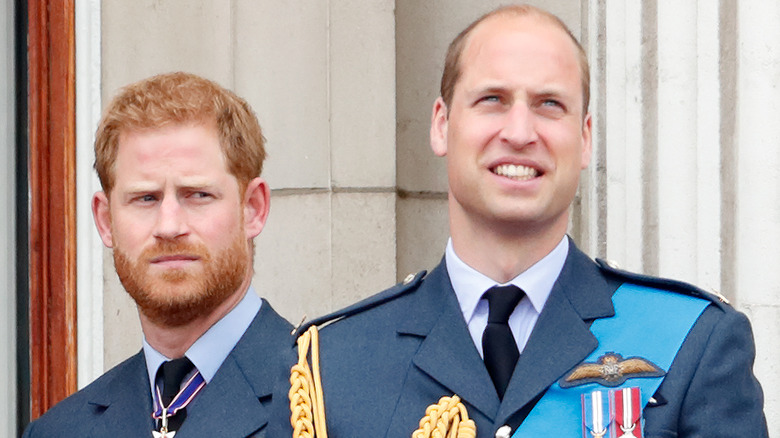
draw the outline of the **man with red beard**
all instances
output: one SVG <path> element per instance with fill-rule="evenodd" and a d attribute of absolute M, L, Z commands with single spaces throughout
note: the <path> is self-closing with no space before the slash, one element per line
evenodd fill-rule
<path fill-rule="evenodd" d="M 112 248 L 116 270 L 125 289 L 136 302 L 144 335 L 143 350 L 50 410 L 26 429 L 25 437 L 80 437 L 91 436 L 132 437 L 233 437 L 266 436 L 274 387 L 283 375 L 283 364 L 288 363 L 291 325 L 278 315 L 251 287 L 254 238 L 262 231 L 269 209 L 270 189 L 260 175 L 265 154 L 264 139 L 256 117 L 245 100 L 214 83 L 187 73 L 162 74 L 127 86 L 111 101 L 99 125 L 95 140 L 96 168 L 103 190 L 93 196 L 92 208 L 97 229 L 106 247 Z"/>

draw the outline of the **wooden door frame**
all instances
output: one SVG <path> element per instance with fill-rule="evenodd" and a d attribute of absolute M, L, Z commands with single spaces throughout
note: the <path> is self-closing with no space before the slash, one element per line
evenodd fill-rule
<path fill-rule="evenodd" d="M 27 2 L 28 43 L 28 61 L 29 209 L 29 282 L 30 418 L 34 420 L 56 403 L 77 389 L 76 257 L 75 98 L 75 0 L 39 0 Z"/>

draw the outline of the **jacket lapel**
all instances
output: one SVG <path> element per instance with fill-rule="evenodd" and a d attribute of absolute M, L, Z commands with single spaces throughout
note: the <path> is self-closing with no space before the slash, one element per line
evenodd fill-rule
<path fill-rule="evenodd" d="M 498 410 L 499 402 L 496 393 L 492 389 L 492 383 L 482 360 L 472 341 L 450 282 L 443 260 L 424 281 L 418 294 L 421 299 L 414 311 L 420 314 L 415 317 L 404 318 L 405 326 L 398 332 L 424 337 L 418 351 L 412 360 L 416 367 L 491 419 Z M 438 400 L 431 400 L 432 404 Z"/>
<path fill-rule="evenodd" d="M 282 365 L 291 362 L 289 346 L 292 326 L 279 316 L 271 307 L 268 302 L 264 301 L 260 311 L 234 349 L 225 360 L 212 380 L 197 397 L 189 408 L 187 418 L 177 435 L 183 438 L 199 436 L 242 437 L 251 436 L 267 424 L 271 413 L 270 404 L 274 387 L 280 377 Z"/>
<path fill-rule="evenodd" d="M 262 406 L 259 400 L 261 395 L 256 393 L 247 377 L 237 363 L 234 357 L 228 356 L 213 379 L 207 385 L 188 410 L 187 418 L 176 436 L 188 437 L 201 436 L 241 437 L 249 436 L 267 423 L 268 419 L 268 410 Z"/>
<path fill-rule="evenodd" d="M 602 277 L 596 264 L 574 246 L 570 240 L 570 250 L 561 274 L 555 284 L 517 365 L 496 419 L 496 425 L 504 424 L 508 417 L 524 407 L 542 393 L 569 370 L 578 364 L 597 347 L 598 343 L 595 337 L 590 333 L 589 326 L 593 319 L 615 315 L 610 296 L 614 291 Z"/>
<path fill-rule="evenodd" d="M 97 437 L 111 436 L 116 438 L 129 437 L 151 436 L 154 425 L 151 415 L 152 409 L 150 389 L 143 352 L 140 352 L 111 372 L 111 377 L 102 381 L 95 387 L 90 389 L 95 395 L 91 397 L 88 403 L 92 406 L 96 416 L 91 421 L 93 425 L 91 432 L 88 436 Z"/>

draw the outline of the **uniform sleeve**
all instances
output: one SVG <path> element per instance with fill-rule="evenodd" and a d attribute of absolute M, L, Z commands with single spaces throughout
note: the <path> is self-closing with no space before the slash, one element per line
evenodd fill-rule
<path fill-rule="evenodd" d="M 22 438 L 31 438 L 35 436 L 33 432 L 34 426 L 35 428 L 35 422 L 31 423 L 26 427 L 22 436 Z"/>
<path fill-rule="evenodd" d="M 755 346 L 751 327 L 746 315 L 728 308 L 721 314 L 707 339 L 700 359 L 693 373 L 691 381 L 682 403 L 678 427 L 679 437 L 753 437 L 757 438 L 768 437 L 767 426 L 763 411 L 763 395 L 760 385 L 753 373 L 753 366 L 755 355 Z"/>

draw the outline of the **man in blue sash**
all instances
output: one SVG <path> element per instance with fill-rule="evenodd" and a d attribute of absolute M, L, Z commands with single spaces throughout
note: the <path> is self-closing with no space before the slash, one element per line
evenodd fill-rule
<path fill-rule="evenodd" d="M 477 437 L 604 436 L 631 437 L 767 437 L 762 391 L 753 374 L 754 346 L 749 320 L 720 300 L 689 285 L 626 273 L 589 259 L 566 235 L 570 205 L 574 198 L 580 174 L 590 161 L 592 120 L 588 110 L 589 71 L 585 52 L 560 19 L 534 7 L 514 6 L 496 10 L 467 27 L 450 45 L 441 84 L 441 95 L 432 106 L 431 143 L 435 155 L 446 157 L 449 180 L 450 239 L 442 262 L 431 273 L 409 277 L 403 284 L 307 325 L 323 325 L 319 335 L 319 358 L 327 428 L 331 437 L 377 436 L 392 437 L 426 436 L 435 421 L 449 421 L 453 415 L 475 422 Z"/>
<path fill-rule="evenodd" d="M 265 154 L 263 137 L 258 121 L 247 102 L 215 83 L 187 73 L 174 73 L 156 76 L 127 86 L 109 103 L 95 137 L 96 167 L 103 190 L 94 195 L 92 205 L 95 222 L 103 243 L 113 250 L 114 262 L 121 283 L 137 304 L 144 337 L 142 351 L 115 367 L 82 390 L 58 404 L 27 428 L 24 437 L 204 437 L 232 437 L 267 436 L 273 391 L 291 358 L 289 349 L 291 325 L 282 318 L 252 289 L 254 239 L 263 229 L 269 209 L 269 187 L 260 175 Z"/>

